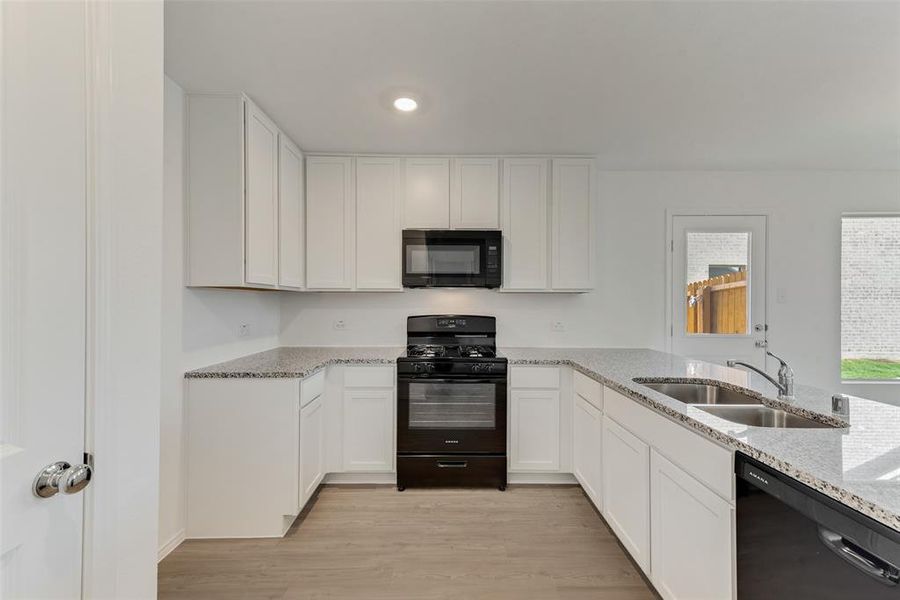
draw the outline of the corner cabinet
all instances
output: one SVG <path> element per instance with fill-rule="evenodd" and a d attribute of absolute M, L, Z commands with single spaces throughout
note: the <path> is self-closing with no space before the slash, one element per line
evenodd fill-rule
<path fill-rule="evenodd" d="M 280 255 L 286 251 L 280 244 L 280 236 L 294 227 L 295 222 L 281 224 L 281 207 L 296 205 L 296 198 L 280 198 L 280 193 L 295 194 L 296 189 L 282 186 L 279 164 L 285 136 L 265 113 L 246 96 L 239 94 L 188 94 L 186 98 L 186 140 L 187 284 L 191 286 L 278 289 L 281 284 Z M 285 287 L 295 289 L 302 286 L 289 264 L 300 259 L 285 255 L 288 265 Z M 300 247 L 287 239 L 287 247 L 301 253 Z M 294 216 L 289 209 L 284 213 L 289 220 Z"/>

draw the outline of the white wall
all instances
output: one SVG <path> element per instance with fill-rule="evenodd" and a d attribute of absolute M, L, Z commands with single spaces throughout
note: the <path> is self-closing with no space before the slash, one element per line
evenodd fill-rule
<path fill-rule="evenodd" d="M 280 325 L 280 302 L 277 293 L 247 291 L 191 289 L 184 287 L 183 250 L 183 117 L 184 92 L 173 80 L 165 78 L 164 167 L 164 200 L 163 311 L 162 340 L 163 350 L 160 431 L 160 503 L 159 546 L 161 551 L 168 550 L 182 538 L 185 525 L 183 443 L 183 411 L 184 371 L 278 346 Z M 241 337 L 238 332 L 242 323 L 249 324 L 248 335 Z"/>
<path fill-rule="evenodd" d="M 769 323 L 771 348 L 791 362 L 800 382 L 900 404 L 900 386 L 880 385 L 842 386 L 839 381 L 840 335 L 840 215 L 846 211 L 900 211 L 900 172 L 727 172 L 719 171 L 639 172 L 601 172 L 598 289 L 591 293 L 576 295 L 506 294 L 482 290 L 417 290 L 394 294 L 282 294 L 282 345 L 403 344 L 406 315 L 436 312 L 484 313 L 498 316 L 498 337 L 501 345 L 647 347 L 665 350 L 666 209 L 736 210 L 770 215 Z M 563 320 L 566 332 L 550 331 L 553 320 Z M 775 303 L 775 289 L 782 288 L 787 300 Z M 333 330 L 333 320 L 344 319 L 346 330 Z"/>

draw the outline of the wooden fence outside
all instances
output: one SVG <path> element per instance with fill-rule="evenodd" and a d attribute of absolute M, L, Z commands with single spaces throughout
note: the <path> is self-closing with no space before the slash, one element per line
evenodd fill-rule
<path fill-rule="evenodd" d="M 747 271 L 733 273 L 687 284 L 686 289 L 687 322 L 686 333 L 747 334 Z"/>

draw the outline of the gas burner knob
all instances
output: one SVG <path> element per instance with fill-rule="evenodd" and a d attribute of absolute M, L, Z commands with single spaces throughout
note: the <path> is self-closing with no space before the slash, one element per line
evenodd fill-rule
<path fill-rule="evenodd" d="M 433 372 L 435 367 L 436 366 L 432 363 L 426 363 L 425 366 L 425 371 L 429 373 Z"/>
<path fill-rule="evenodd" d="M 418 373 L 423 371 L 423 364 L 419 363 L 414 363 L 413 366 L 414 371 Z"/>

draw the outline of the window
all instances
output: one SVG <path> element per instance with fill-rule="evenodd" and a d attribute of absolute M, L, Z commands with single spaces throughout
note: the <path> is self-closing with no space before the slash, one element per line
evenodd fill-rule
<path fill-rule="evenodd" d="M 750 232 L 700 232 L 688 231 L 686 235 L 686 278 L 685 285 L 686 323 L 685 334 L 733 334 L 744 335 L 748 333 L 747 273 L 749 261 Z"/>
<path fill-rule="evenodd" d="M 900 380 L 900 215 L 885 216 L 845 216 L 842 220 L 841 279 L 841 375 L 843 380 Z"/>

